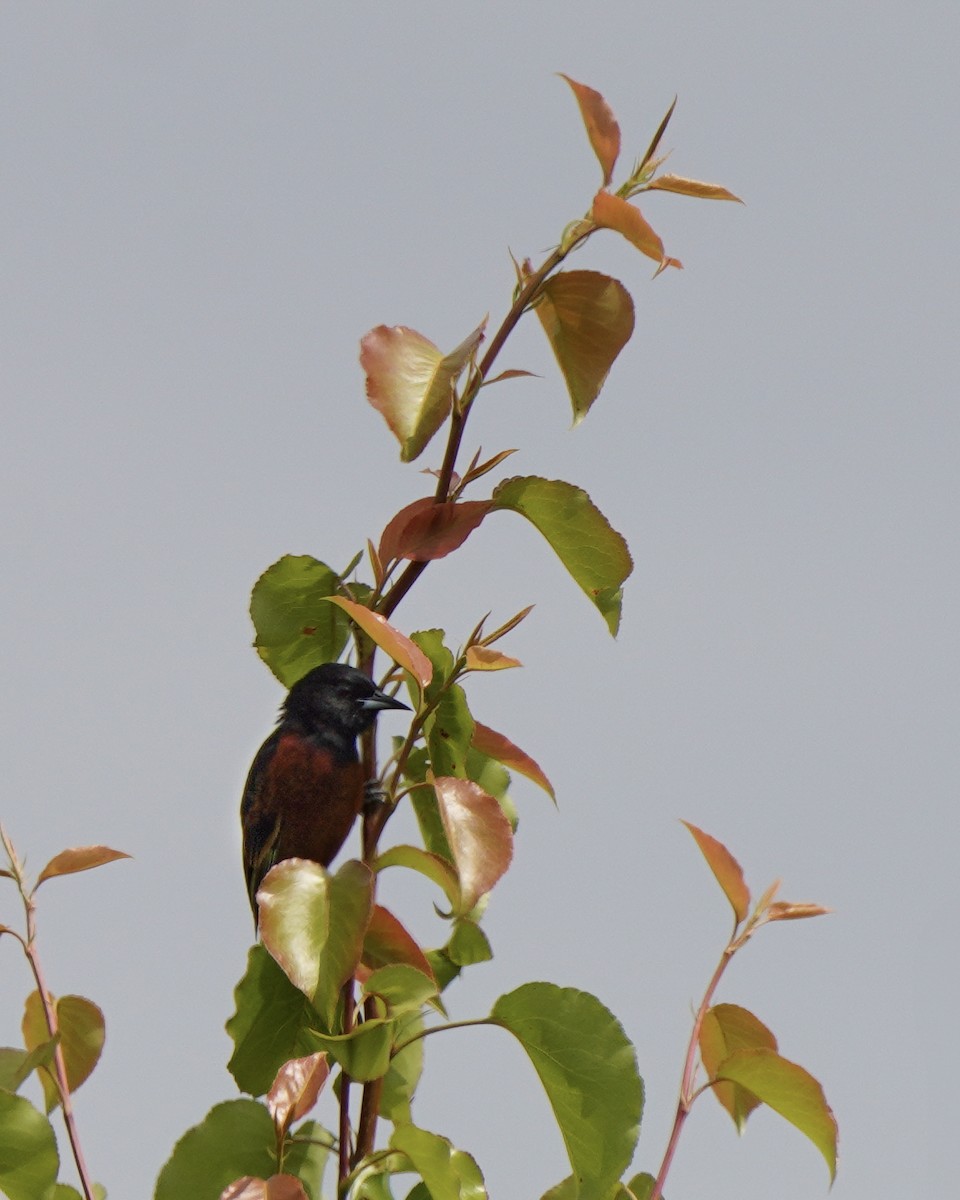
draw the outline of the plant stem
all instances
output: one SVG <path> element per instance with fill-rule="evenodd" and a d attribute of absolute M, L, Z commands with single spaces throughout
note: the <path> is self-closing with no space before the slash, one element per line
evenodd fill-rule
<path fill-rule="evenodd" d="M 708 985 L 695 1017 L 687 1049 L 681 1081 L 679 1098 L 674 1122 L 661 1166 L 649 1200 L 660 1200 L 666 1178 L 672 1163 L 681 1132 L 697 1094 L 694 1088 L 698 1060 L 699 1038 L 704 1018 L 711 1005 L 713 995 L 728 964 L 737 947 L 732 940 L 725 949 Z"/>

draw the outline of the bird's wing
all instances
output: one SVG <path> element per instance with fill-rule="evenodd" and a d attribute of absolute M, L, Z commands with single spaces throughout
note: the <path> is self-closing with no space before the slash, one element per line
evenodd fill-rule
<path fill-rule="evenodd" d="M 269 785 L 269 768 L 278 746 L 280 735 L 279 728 L 262 745 L 251 766 L 244 789 L 241 805 L 241 821 L 243 832 L 243 863 L 248 893 L 255 918 L 257 913 L 256 892 L 264 876 L 274 864 L 281 826 L 281 814 Z"/>

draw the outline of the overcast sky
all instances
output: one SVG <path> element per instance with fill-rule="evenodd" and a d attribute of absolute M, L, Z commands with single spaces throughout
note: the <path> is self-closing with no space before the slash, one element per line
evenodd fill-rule
<path fill-rule="evenodd" d="M 599 176 L 560 70 L 603 91 L 624 129 L 624 165 L 643 149 L 675 93 L 670 170 L 728 185 L 747 207 L 654 196 L 644 210 L 686 269 L 650 281 L 652 265 L 611 234 L 594 239 L 573 265 L 611 271 L 634 293 L 638 329 L 590 417 L 573 433 L 564 389 L 535 321 L 523 326 L 501 363 L 540 374 L 484 392 L 468 448 L 520 448 L 506 470 L 581 484 L 631 544 L 636 564 L 617 641 L 526 523 L 498 515 L 453 560 L 433 566 L 394 618 L 405 631 L 442 624 L 457 642 L 488 609 L 499 619 L 536 600 L 535 614 L 504 644 L 527 668 L 476 683 L 473 711 L 533 754 L 555 782 L 560 809 L 521 781 L 517 860 L 492 900 L 487 926 L 497 957 L 450 991 L 453 1017 L 484 1015 L 495 996 L 533 978 L 590 989 L 614 1010 L 636 1042 L 648 1100 L 636 1168 L 656 1171 L 668 1133 L 691 1016 L 728 931 L 728 908 L 677 817 L 702 825 L 737 853 L 756 892 L 780 876 L 785 897 L 830 904 L 834 916 L 765 930 L 734 964 L 718 998 L 752 1008 L 824 1086 L 842 1128 L 836 1200 L 867 1200 L 888 1191 L 935 1198 L 955 1187 L 958 653 L 957 157 L 959 9 L 955 2 L 575 3 L 90 3 L 5 4 L 0 12 L 0 351 L 3 367 L 0 677 L 6 777 L 0 817 L 35 869 L 64 846 L 105 842 L 135 859 L 43 887 L 39 930 L 51 988 L 90 996 L 108 1015 L 106 1056 L 76 1102 L 89 1163 L 116 1200 L 146 1198 L 177 1137 L 234 1090 L 224 1027 L 250 939 L 236 812 L 245 772 L 283 693 L 249 647 L 248 593 L 258 574 L 285 552 L 309 553 L 342 567 L 400 506 L 426 493 L 438 450 L 409 467 L 363 394 L 357 341 L 373 324 L 407 323 L 446 349 L 510 303 L 513 254 L 538 258 L 588 205 Z M 521 1052 L 494 1029 L 432 1038 L 416 1119 L 476 1155 L 495 1198 L 536 1197 L 568 1170 L 546 1100 Z M 772 1113 L 757 1113 L 742 1140 L 708 1096 L 685 1130 L 667 1194 L 807 1200 L 827 1193 L 827 1172 L 814 1147 Z M 6 938 L 0 945 L 0 1044 L 14 1044 L 29 976 Z M 402 915 L 428 941 L 443 936 L 424 889 Z M 16 915 L 10 887 L 0 890 L 0 921 Z"/>

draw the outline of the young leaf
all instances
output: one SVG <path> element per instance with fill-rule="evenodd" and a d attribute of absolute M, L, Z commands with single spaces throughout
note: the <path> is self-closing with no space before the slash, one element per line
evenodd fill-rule
<path fill-rule="evenodd" d="M 584 490 L 562 481 L 553 481 L 531 476 L 508 479 L 495 488 L 493 500 L 496 507 L 516 511 L 528 519 L 544 536 L 570 574 L 603 616 L 611 633 L 615 636 L 619 627 L 622 602 L 622 584 L 634 568 L 625 540 L 612 527 Z"/>
<path fill-rule="evenodd" d="M 251 596 L 250 613 L 256 632 L 255 648 L 260 657 L 284 686 L 289 687 L 314 667 L 338 659 L 349 638 L 349 622 L 343 613 L 324 601 L 336 592 L 340 583 L 339 575 L 325 564 L 307 555 L 287 555 L 271 566 L 258 579 Z"/>
<path fill-rule="evenodd" d="M 657 274 L 667 266 L 682 268 L 680 261 L 665 255 L 662 241 L 645 219 L 638 208 L 620 197 L 601 190 L 595 197 L 590 216 L 597 226 L 617 231 L 645 255 L 658 263 L 659 267 Z"/>
<path fill-rule="evenodd" d="M 317 1034 L 317 1042 L 343 1069 L 354 1080 L 366 1082 L 383 1077 L 389 1068 L 391 1049 L 395 1039 L 395 1022 L 373 1019 L 356 1025 L 349 1034 L 337 1036 Z"/>
<path fill-rule="evenodd" d="M 433 979 L 432 969 L 422 949 L 396 917 L 384 907 L 375 905 L 364 939 L 362 962 L 370 971 L 392 963 L 407 964 Z"/>
<path fill-rule="evenodd" d="M 699 1046 L 704 1069 L 711 1080 L 715 1080 L 718 1066 L 733 1052 L 742 1049 L 764 1048 L 777 1051 L 777 1041 L 771 1031 L 749 1011 L 733 1004 L 720 1004 L 712 1007 L 705 1015 L 700 1031 Z M 728 1111 L 739 1132 L 743 1131 L 747 1118 L 760 1102 L 753 1094 L 738 1085 L 725 1081 L 718 1081 L 711 1090 L 720 1104 Z"/>
<path fill-rule="evenodd" d="M 326 1054 L 319 1052 L 303 1057 L 288 1061 L 280 1069 L 266 1099 L 268 1110 L 280 1135 L 285 1134 L 291 1124 L 307 1115 L 315 1104 L 330 1072 Z"/>
<path fill-rule="evenodd" d="M 392 518 L 382 533 L 379 548 L 379 556 L 382 562 L 388 563 L 396 559 L 408 559 L 414 561 L 432 561 L 443 557 L 457 549 L 480 524 L 491 508 L 490 501 L 471 501 L 436 503 L 430 496 L 414 502 L 403 509 Z"/>
<path fill-rule="evenodd" d="M 525 1049 L 545 1088 L 559 1126 L 578 1187 L 578 1200 L 608 1200 L 609 1193 L 633 1158 L 643 1107 L 643 1084 L 638 1073 L 634 1048 L 614 1016 L 592 994 L 544 983 L 529 983 L 496 1000 L 490 1019 L 512 1033 Z"/>
<path fill-rule="evenodd" d="M 599 92 L 560 73 L 560 77 L 568 83 L 576 98 L 591 146 L 602 168 L 604 186 L 609 185 L 620 150 L 620 129 L 612 110 Z"/>
<path fill-rule="evenodd" d="M 641 170 L 649 164 L 656 154 L 663 136 L 671 119 L 677 103 L 676 95 L 673 100 L 653 137 L 649 146 L 643 157 L 640 161 L 639 168 Z"/>
<path fill-rule="evenodd" d="M 524 776 L 542 788 L 556 802 L 555 792 L 551 783 L 537 763 L 504 735 L 476 721 L 472 745 L 482 753 L 498 761 L 508 768 Z"/>
<path fill-rule="evenodd" d="M 750 895 L 740 865 L 723 844 L 691 823 L 682 821 L 693 837 L 735 912 L 737 926 L 744 921 L 749 911 L 750 903 Z"/>
<path fill-rule="evenodd" d="M 828 1166 L 832 1183 L 836 1175 L 838 1131 L 836 1121 L 818 1081 L 801 1067 L 781 1057 L 773 1049 L 758 1048 L 735 1051 L 717 1067 L 717 1078 L 729 1080 L 747 1089 L 804 1133 L 820 1151 Z"/>
<path fill-rule="evenodd" d="M 456 912 L 459 916 L 471 912 L 482 896 L 488 893 L 509 867 L 513 851 L 513 839 L 510 825 L 497 800 L 471 781 L 452 777 L 437 777 L 434 781 L 441 819 L 454 859 L 459 879 L 460 891 Z"/>
<path fill-rule="evenodd" d="M 100 845 L 68 849 L 58 854 L 48 862 L 41 872 L 37 880 L 37 887 L 47 879 L 55 877 L 89 870 L 113 861 L 131 858 L 129 854 Z"/>
<path fill-rule="evenodd" d="M 299 1179 L 287 1174 L 273 1175 L 268 1180 L 246 1176 L 229 1185 L 220 1195 L 219 1200 L 311 1200 Z"/>
<path fill-rule="evenodd" d="M 388 1013 L 392 1017 L 411 1011 L 419 1012 L 422 1006 L 437 995 L 437 988 L 432 970 L 425 973 L 409 965 L 397 963 L 382 967 L 369 974 L 363 985 L 364 995 L 378 996 L 386 1005 Z"/>
<path fill-rule="evenodd" d="M 479 671 L 496 671 L 523 666 L 520 660 L 485 645 L 479 644 L 469 646 L 466 652 L 466 664 L 468 669 Z"/>
<path fill-rule="evenodd" d="M 10 1200 L 36 1200 L 54 1186 L 59 1170 L 59 1159 L 54 1131 L 48 1119 L 25 1098 L 0 1091 L 0 1192 Z"/>
<path fill-rule="evenodd" d="M 319 1023 L 319 1018 L 306 996 L 292 984 L 263 945 L 259 943 L 250 949 L 246 972 L 235 988 L 236 1011 L 226 1023 L 226 1029 L 235 1046 L 228 1067 L 239 1089 L 257 1097 L 268 1091 L 283 1063 L 315 1052 L 318 1048 L 312 1031 Z"/>
<path fill-rule="evenodd" d="M 378 873 L 387 867 L 402 866 L 416 871 L 438 885 L 443 891 L 451 907 L 456 907 L 459 897 L 459 885 L 456 873 L 449 862 L 438 855 L 414 846 L 406 845 L 398 845 L 390 848 L 378 856 L 376 867 Z"/>
<path fill-rule="evenodd" d="M 410 1124 L 401 1124 L 396 1127 L 390 1141 L 391 1147 L 405 1154 L 423 1181 L 431 1200 L 484 1200 L 487 1196 L 482 1175 L 474 1159 L 465 1152 L 455 1149 L 447 1139 Z"/>
<path fill-rule="evenodd" d="M 828 908 L 812 902 L 793 902 L 781 901 L 770 904 L 766 909 L 768 921 L 804 919 L 821 915 L 827 915 L 832 911 Z"/>
<path fill-rule="evenodd" d="M 81 996 L 69 995 L 55 1000 L 56 1016 L 69 1090 L 74 1093 L 90 1075 L 100 1058 L 105 1038 L 104 1018 L 100 1008 Z M 50 1036 L 39 992 L 34 991 L 27 997 L 22 1022 L 22 1030 L 26 1049 L 33 1050 L 48 1042 Z M 60 1094 L 50 1067 L 40 1066 L 38 1072 L 44 1092 L 47 1113 L 60 1104 Z"/>
<path fill-rule="evenodd" d="M 580 423 L 596 399 L 617 356 L 629 340 L 634 328 L 634 306 L 630 295 L 619 281 L 595 271 L 577 270 L 557 273 L 543 285 L 536 311 L 564 378 L 572 402 L 574 426 Z"/>
<path fill-rule="evenodd" d="M 722 186 L 694 180 L 671 174 L 665 174 L 652 179 L 647 186 L 648 190 L 661 190 L 698 198 L 732 201 L 743 204 L 742 200 Z"/>
<path fill-rule="evenodd" d="M 482 341 L 486 319 L 456 349 L 446 356 L 431 342 L 415 331 L 403 326 L 378 326 L 365 335 L 361 342 L 360 362 L 366 376 L 366 390 L 369 403 L 382 414 L 401 447 L 401 460 L 407 463 L 416 459 L 446 419 L 450 411 L 456 382 Z"/>
<path fill-rule="evenodd" d="M 427 687 L 433 674 L 430 662 L 417 645 L 391 625 L 380 615 L 362 605 L 339 596 L 331 596 L 328 602 L 341 608 L 387 655 L 410 675 L 421 691 Z"/>
<path fill-rule="evenodd" d="M 219 1197 L 225 1188 L 244 1176 L 268 1178 L 275 1168 L 276 1136 L 274 1125 L 265 1106 L 249 1099 L 238 1099 L 215 1105 L 200 1124 L 187 1131 L 177 1143 L 170 1158 L 160 1171 L 153 1200 L 182 1200 L 186 1197 Z"/>

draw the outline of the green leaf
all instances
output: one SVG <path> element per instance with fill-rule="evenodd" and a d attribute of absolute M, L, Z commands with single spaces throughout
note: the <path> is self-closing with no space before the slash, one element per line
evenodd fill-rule
<path fill-rule="evenodd" d="M 415 632 L 410 635 L 411 639 L 429 659 L 433 668 L 432 677 L 424 692 L 425 700 L 433 702 L 440 690 L 449 678 L 454 666 L 453 654 L 444 643 L 445 630 L 435 628 Z"/>
<path fill-rule="evenodd" d="M 391 1058 L 389 1068 L 385 1077 L 381 1094 L 380 1115 L 394 1124 L 411 1121 L 411 1103 L 423 1069 L 423 1038 L 411 1042 Z M 422 1031 L 424 1022 L 420 1012 L 407 1012 L 396 1020 L 395 1044 L 400 1045 Z"/>
<path fill-rule="evenodd" d="M 821 1152 L 828 1166 L 832 1183 L 836 1176 L 838 1131 L 836 1121 L 818 1081 L 800 1066 L 785 1059 L 769 1048 L 737 1050 L 718 1065 L 716 1078 L 729 1080 L 746 1088 L 805 1134 Z"/>
<path fill-rule="evenodd" d="M 431 1200 L 486 1200 L 487 1195 L 482 1175 L 474 1159 L 468 1154 L 454 1148 L 448 1139 L 409 1124 L 396 1126 L 390 1143 L 391 1147 L 404 1153 L 422 1179 Z"/>
<path fill-rule="evenodd" d="M 618 632 L 622 603 L 622 585 L 633 569 L 632 560 L 625 541 L 610 525 L 583 490 L 563 481 L 552 481 L 537 477 L 516 477 L 500 483 L 493 495 L 494 504 L 499 508 L 516 511 L 528 519 L 544 536 L 575 581 L 599 610 L 613 635 Z"/>
<path fill-rule="evenodd" d="M 103 1015 L 99 1007 L 83 997 L 68 995 L 55 1000 L 55 1008 L 68 1084 L 70 1092 L 75 1092 L 89 1076 L 99 1059 L 105 1039 L 105 1029 Z M 39 993 L 35 991 L 27 997 L 22 1025 L 25 1044 L 30 1051 L 45 1046 L 49 1041 L 49 1034 Z M 38 1072 L 43 1088 L 47 1112 L 52 1111 L 60 1102 L 60 1094 L 50 1067 L 40 1065 Z"/>
<path fill-rule="evenodd" d="M 438 995 L 435 981 L 428 975 L 408 964 L 396 963 L 379 968 L 371 973 L 363 983 L 363 994 L 378 996 L 386 1005 L 391 1017 L 409 1011 L 419 1011 L 422 1006 Z"/>
<path fill-rule="evenodd" d="M 50 1122 L 25 1098 L 0 1091 L 0 1192 L 10 1200 L 39 1200 L 55 1182 L 59 1169 L 59 1159 L 54 1132 Z"/>
<path fill-rule="evenodd" d="M 336 1036 L 319 1033 L 315 1034 L 318 1047 L 324 1050 L 355 1080 L 365 1082 L 385 1076 L 390 1064 L 390 1052 L 394 1041 L 395 1025 L 393 1021 L 376 1019 L 365 1021 L 353 1029 L 350 1034 Z"/>
<path fill-rule="evenodd" d="M 633 1157 L 643 1106 L 643 1085 L 637 1070 L 635 1051 L 616 1018 L 591 994 L 546 983 L 529 983 L 496 1000 L 490 1019 L 509 1031 L 521 1042 L 543 1084 L 556 1117 L 579 1188 L 578 1200 L 604 1200 Z"/>
<path fill-rule="evenodd" d="M 455 684 L 448 687 L 441 696 L 438 704 L 426 722 L 424 728 L 427 739 L 432 769 L 435 775 L 452 776 L 466 779 L 466 758 L 474 733 L 474 721 L 470 713 L 463 688 Z"/>
<path fill-rule="evenodd" d="M 630 295 L 619 281 L 595 271 L 579 270 L 557 273 L 544 284 L 535 309 L 564 378 L 571 400 L 575 427 L 583 419 L 596 399 L 616 358 L 632 334 L 634 327 L 634 306 Z"/>
<path fill-rule="evenodd" d="M 759 1019 L 746 1009 L 730 1004 L 718 1004 L 708 1010 L 701 1025 L 699 1047 L 704 1069 L 711 1080 L 715 1079 L 718 1066 L 732 1053 L 740 1049 L 764 1048 L 776 1051 L 778 1047 L 775 1036 Z M 719 1103 L 728 1111 L 738 1131 L 742 1132 L 749 1114 L 761 1103 L 759 1099 L 741 1086 L 727 1081 L 717 1081 L 711 1089 Z"/>
<path fill-rule="evenodd" d="M 253 1100 L 237 1099 L 216 1105 L 199 1124 L 188 1130 L 178 1142 L 158 1178 L 154 1200 L 216 1200 L 229 1184 L 246 1175 L 268 1178 L 276 1171 L 276 1135 L 273 1123 L 265 1106 Z"/>
<path fill-rule="evenodd" d="M 452 908 L 458 904 L 460 888 L 456 873 L 450 863 L 437 855 L 413 846 L 400 845 L 392 847 L 377 857 L 376 868 L 378 872 L 390 866 L 401 866 L 417 871 L 438 885 L 444 892 Z"/>
<path fill-rule="evenodd" d="M 626 1186 L 630 1194 L 637 1200 L 649 1200 L 656 1182 L 655 1177 L 647 1172 L 642 1172 L 632 1177 Z M 662 1200 L 666 1199 L 661 1192 Z"/>
<path fill-rule="evenodd" d="M 489 941 L 479 924 L 463 916 L 455 921 L 453 931 L 446 948 L 447 953 L 452 961 L 461 967 L 472 965 L 491 960 L 493 956 Z"/>
<path fill-rule="evenodd" d="M 284 686 L 289 687 L 314 667 L 339 658 L 349 638 L 349 621 L 342 611 L 324 600 L 337 592 L 340 578 L 332 568 L 310 556 L 287 555 L 267 569 L 254 586 L 251 598 L 250 613 L 256 632 L 255 648 L 262 659 Z"/>
<path fill-rule="evenodd" d="M 300 1124 L 293 1135 L 296 1140 L 287 1142 L 284 1159 L 285 1170 L 296 1176 L 304 1185 L 311 1196 L 320 1197 L 324 1171 L 331 1155 L 330 1146 L 332 1142 L 332 1135 L 316 1121 L 307 1121 Z"/>
<path fill-rule="evenodd" d="M 0 1048 L 0 1090 L 12 1092 L 16 1092 L 22 1084 L 35 1069 L 48 1066 L 53 1060 L 57 1039 L 49 1039 L 38 1044 L 30 1051 L 9 1047 Z"/>
<path fill-rule="evenodd" d="M 311 1029 L 318 1021 L 317 1014 L 304 994 L 292 984 L 263 945 L 259 943 L 250 949 L 246 973 L 235 988 L 236 1011 L 226 1023 L 226 1029 L 234 1044 L 234 1052 L 227 1066 L 239 1088 L 255 1096 L 265 1094 L 272 1085 L 277 1072 L 284 1062 L 312 1053 L 319 1049 Z"/>

